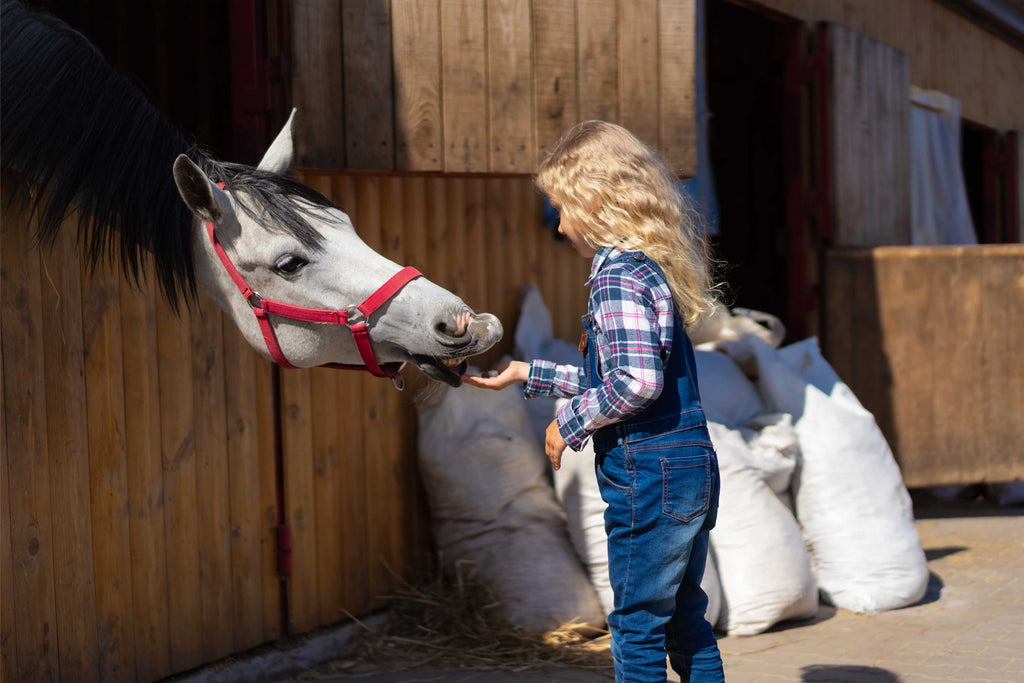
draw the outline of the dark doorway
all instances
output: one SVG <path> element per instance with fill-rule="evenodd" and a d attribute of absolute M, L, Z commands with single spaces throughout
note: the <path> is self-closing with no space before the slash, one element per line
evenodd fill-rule
<path fill-rule="evenodd" d="M 714 238 L 715 256 L 725 262 L 726 302 L 730 307 L 744 307 L 771 313 L 786 322 L 788 292 L 786 208 L 787 179 L 784 161 L 785 144 L 800 144 L 786 139 L 784 120 L 784 74 L 790 50 L 787 44 L 784 17 L 775 18 L 724 0 L 706 0 L 707 95 L 709 111 L 709 146 L 719 208 L 719 234 Z"/>
<path fill-rule="evenodd" d="M 90 40 L 116 70 L 137 86 L 173 125 L 220 159 L 234 159 L 232 119 L 230 8 L 228 3 L 212 2 L 104 2 L 93 0 L 37 0 L 30 5 L 57 16 Z"/>

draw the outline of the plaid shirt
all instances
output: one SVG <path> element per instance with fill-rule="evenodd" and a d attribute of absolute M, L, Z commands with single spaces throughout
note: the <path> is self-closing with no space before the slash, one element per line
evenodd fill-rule
<path fill-rule="evenodd" d="M 642 410 L 658 398 L 663 388 L 663 364 L 671 350 L 674 322 L 671 292 L 661 271 L 646 260 L 616 258 L 624 253 L 613 247 L 604 247 L 594 257 L 587 285 L 591 290 L 588 307 L 596 328 L 590 335 L 588 342 L 597 346 L 603 384 L 589 388 L 584 368 L 568 365 L 559 365 L 543 360 L 532 360 L 524 393 L 527 398 L 549 395 L 571 398 L 559 411 L 556 418 L 559 430 L 569 447 L 579 451 L 591 434 L 601 427 L 621 421 Z"/>

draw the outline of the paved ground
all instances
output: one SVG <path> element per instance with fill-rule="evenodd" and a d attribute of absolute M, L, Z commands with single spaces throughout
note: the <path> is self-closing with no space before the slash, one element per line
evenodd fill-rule
<path fill-rule="evenodd" d="M 1024 683 L 1024 508 L 1001 508 L 981 502 L 962 504 L 919 502 L 916 508 L 917 525 L 932 576 L 927 595 L 919 605 L 867 617 L 822 606 L 816 618 L 750 637 L 722 637 L 719 642 L 723 654 L 727 680 L 733 683 L 792 681 L 856 683 L 909 683 L 941 681 Z M 293 681 L 321 680 L 336 683 L 407 683 L 431 681 L 441 683 L 606 683 L 609 678 L 597 673 L 567 669 L 514 673 L 424 669 L 337 675 L 314 667 L 298 675 L 244 677 L 240 680 Z M 228 680 L 214 676 L 204 680 Z"/>

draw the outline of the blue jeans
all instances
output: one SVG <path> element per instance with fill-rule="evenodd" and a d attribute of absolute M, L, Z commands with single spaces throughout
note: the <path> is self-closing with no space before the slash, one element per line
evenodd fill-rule
<path fill-rule="evenodd" d="M 604 522 L 608 537 L 609 574 L 614 594 L 614 610 L 608 617 L 617 682 L 665 681 L 666 654 L 682 681 L 701 682 L 724 681 L 723 664 L 711 626 L 704 617 L 708 600 L 700 586 L 708 553 L 709 532 L 715 523 L 720 488 L 717 459 L 704 425 L 651 436 L 595 438 L 596 468 L 601 494 L 607 505 Z"/>

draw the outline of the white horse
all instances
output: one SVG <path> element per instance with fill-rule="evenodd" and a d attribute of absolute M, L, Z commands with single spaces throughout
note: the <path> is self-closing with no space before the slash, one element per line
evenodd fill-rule
<path fill-rule="evenodd" d="M 292 117 L 256 168 L 216 161 L 185 140 L 136 89 L 115 73 L 89 41 L 55 18 L 28 9 L 13 0 L 2 5 L 0 89 L 4 96 L 0 146 L 3 168 L 12 170 L 31 193 L 41 241 L 51 238 L 69 215 L 76 215 L 86 253 L 92 265 L 118 251 L 124 271 L 137 278 L 144 253 L 152 253 L 161 289 L 172 307 L 202 291 L 224 309 L 255 349 L 287 368 L 325 365 L 366 366 L 376 374 L 397 380 L 400 366 L 411 361 L 427 376 L 458 387 L 467 357 L 485 351 L 502 337 L 501 323 L 491 314 L 476 314 L 453 294 L 376 253 L 358 237 L 348 216 L 317 192 L 285 175 L 292 157 Z"/>

